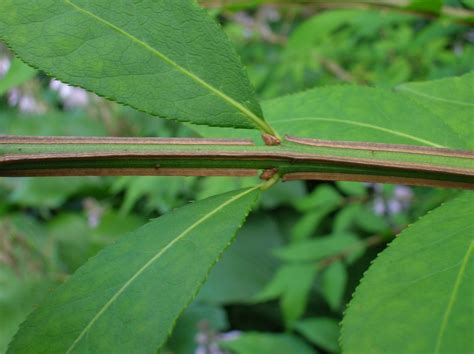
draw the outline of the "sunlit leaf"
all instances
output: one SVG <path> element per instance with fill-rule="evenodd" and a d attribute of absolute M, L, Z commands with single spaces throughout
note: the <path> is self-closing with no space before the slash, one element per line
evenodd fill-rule
<path fill-rule="evenodd" d="M 443 79 L 433 81 L 409 83 L 398 86 L 397 89 L 400 93 L 410 98 L 435 114 L 437 118 L 447 124 L 463 141 L 468 148 L 474 148 L 474 71 L 463 76 Z"/>
<path fill-rule="evenodd" d="M 403 95 L 385 89 L 350 86 L 341 86 L 337 87 L 319 88 L 263 102 L 263 108 L 268 121 L 277 130 L 286 134 L 297 136 L 331 140 L 364 141 L 441 147 L 464 148 L 465 144 L 449 126 L 438 118 L 435 114 L 423 106 L 411 100 L 407 100 Z"/>
<path fill-rule="evenodd" d="M 267 121 L 280 133 L 294 136 L 330 140 L 356 141 L 414 145 L 463 149 L 469 148 L 470 142 L 463 138 L 445 121 L 429 108 L 413 100 L 407 100 L 405 94 L 382 88 L 373 88 L 349 85 L 311 89 L 303 92 L 268 100 L 261 103 Z M 199 127 L 195 129 L 203 136 L 214 137 L 221 136 L 236 137 L 248 136 L 259 142 L 258 134 L 250 131 L 234 130 L 225 129 L 224 131 L 209 127 Z M 470 137 L 472 141 L 472 133 L 466 133 Z"/>
<path fill-rule="evenodd" d="M 34 3 L 28 0 L 5 0 L 0 3 L 0 37 L 26 62 L 67 83 L 76 85 L 151 114 L 173 119 L 207 125 L 248 128 L 257 128 L 270 132 L 262 117 L 261 110 L 233 47 L 215 22 L 193 0 L 128 1 L 46 0 Z"/>

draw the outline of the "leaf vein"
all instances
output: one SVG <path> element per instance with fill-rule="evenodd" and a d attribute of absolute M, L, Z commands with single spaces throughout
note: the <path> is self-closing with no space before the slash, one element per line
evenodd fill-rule
<path fill-rule="evenodd" d="M 439 97 L 428 94 L 415 90 L 411 88 L 401 86 L 399 89 L 400 90 L 408 92 L 412 94 L 427 98 L 427 99 L 444 102 L 452 104 L 465 106 L 474 107 L 474 103 L 467 102 L 456 100 Z"/>
<path fill-rule="evenodd" d="M 447 326 L 449 319 L 451 313 L 458 294 L 462 279 L 464 275 L 468 261 L 474 251 L 474 241 L 471 242 L 465 255 L 460 266 L 459 272 L 458 272 L 451 295 L 449 299 L 448 304 L 444 313 L 442 322 L 438 333 L 436 345 L 435 350 L 435 354 L 439 354 L 440 352 L 442 343 Z"/>
<path fill-rule="evenodd" d="M 124 285 L 109 299 L 89 322 L 76 339 L 75 339 L 66 352 L 66 354 L 70 354 L 95 323 L 117 299 L 133 282 L 136 279 L 168 250 L 187 235 L 194 229 L 217 213 L 224 208 L 249 193 L 260 187 L 260 184 L 231 198 L 220 206 L 209 212 L 187 228 L 167 245 L 146 262 L 141 268 L 136 271 Z"/>
<path fill-rule="evenodd" d="M 444 146 L 438 144 L 428 140 L 421 138 L 405 133 L 391 129 L 367 123 L 359 122 L 348 120 L 336 118 L 322 117 L 302 117 L 286 120 L 275 120 L 271 123 L 285 123 L 299 121 L 312 120 L 317 121 L 336 122 L 338 123 L 354 125 L 371 129 L 382 131 L 388 133 L 406 138 L 421 143 L 434 147 L 443 148 Z"/>
<path fill-rule="evenodd" d="M 259 117 L 239 102 L 213 86 L 190 71 L 180 65 L 144 41 L 136 37 L 112 23 L 88 10 L 83 8 L 69 0 L 64 0 L 65 3 L 69 5 L 77 11 L 96 20 L 106 26 L 111 28 L 149 51 L 176 70 L 189 77 L 201 86 L 222 99 L 229 105 L 241 112 L 247 120 L 263 131 L 271 133 L 271 131 L 265 122 Z"/>

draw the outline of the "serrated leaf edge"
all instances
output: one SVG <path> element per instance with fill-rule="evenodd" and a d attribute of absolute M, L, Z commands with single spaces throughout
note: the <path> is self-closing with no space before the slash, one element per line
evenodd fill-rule
<path fill-rule="evenodd" d="M 386 251 L 390 249 L 397 237 L 411 228 L 419 222 L 427 217 L 433 213 L 437 212 L 440 208 L 461 197 L 462 197 L 462 193 L 459 194 L 449 200 L 442 203 L 437 207 L 429 211 L 414 222 L 410 224 L 398 234 L 396 236 L 387 246 L 383 251 L 379 252 L 375 258 L 371 261 L 369 266 L 363 275 L 359 283 L 351 296 L 351 300 L 350 301 L 344 310 L 342 319 L 339 324 L 340 324 L 341 330 L 339 340 L 339 345 L 343 354 L 345 352 L 342 338 L 344 337 L 345 329 L 345 322 L 346 316 L 352 305 L 355 297 L 360 289 L 362 285 L 366 280 L 367 273 L 371 271 L 373 265 Z"/>
<path fill-rule="evenodd" d="M 211 270 L 222 256 L 224 252 L 232 243 L 235 239 L 238 231 L 242 226 L 250 212 L 258 197 L 258 195 L 256 195 L 254 202 L 250 205 L 241 222 L 236 228 L 236 231 L 231 239 L 214 261 L 209 267 L 205 276 L 200 284 L 195 290 L 187 304 L 183 308 L 181 312 L 177 315 L 175 320 L 170 327 L 167 337 L 170 336 L 175 326 L 178 319 L 192 302 L 207 279 Z M 226 206 L 248 194 L 256 190 L 262 189 L 262 183 L 246 189 L 241 193 L 233 197 L 222 204 L 211 212 L 207 214 L 185 230 L 169 244 L 157 254 L 163 253 L 162 251 L 170 247 L 178 241 L 178 237 L 184 237 L 186 233 L 190 232 L 192 227 L 196 227 Z M 8 354 L 11 345 L 19 335 L 21 329 L 28 320 L 24 320 L 20 325 L 19 328 L 10 342 L 7 348 L 7 354 Z M 71 345 L 65 353 L 66 354 L 70 354 L 74 347 L 79 341 L 79 336 L 83 336 L 82 332 Z M 157 350 L 158 350 L 162 347 L 166 340 L 163 340 L 163 342 L 159 344 Z M 90 260 L 100 256 L 100 253 L 88 259 Z M 93 324 L 87 325 L 83 332 L 85 333 L 86 328 L 90 328 Z M 61 285 L 53 291 L 57 291 L 64 285 Z M 124 291 L 122 286 L 117 292 Z M 147 269 L 142 267 L 143 271 Z M 126 284 L 130 284 L 132 282 L 127 282 Z M 149 261 L 145 265 L 151 262 Z M 156 257 L 155 255 L 152 259 Z"/>

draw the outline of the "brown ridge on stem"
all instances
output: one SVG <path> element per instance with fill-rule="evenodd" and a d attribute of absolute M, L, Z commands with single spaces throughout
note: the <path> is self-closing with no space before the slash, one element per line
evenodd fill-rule
<path fill-rule="evenodd" d="M 248 177 L 252 177 L 257 175 L 257 170 L 251 169 L 237 169 L 215 168 L 211 169 L 201 168 L 159 168 L 70 168 L 48 169 L 31 169 L 9 171 L 9 177 L 31 177 L 54 176 L 225 176 Z M 3 174 L 0 169 L 0 176 Z"/>
<path fill-rule="evenodd" d="M 158 138 L 112 137 L 80 137 L 58 136 L 16 136 L 0 135 L 0 144 L 123 144 L 146 145 L 227 145 L 250 146 L 254 146 L 252 139 L 217 139 L 195 138 Z"/>
<path fill-rule="evenodd" d="M 283 176 L 283 181 L 302 180 L 340 181 L 366 182 L 375 183 L 403 184 L 408 185 L 419 186 L 436 187 L 453 188 L 474 189 L 474 185 L 470 183 L 426 179 L 418 178 L 405 177 L 383 176 L 347 174 L 341 173 L 325 173 L 303 172 L 298 173 L 288 173 Z"/>
<path fill-rule="evenodd" d="M 466 150 L 455 150 L 444 148 L 440 148 L 424 146 L 419 146 L 394 144 L 359 142 L 347 141 L 340 141 L 324 140 L 308 138 L 300 138 L 287 135 L 284 137 L 287 141 L 303 145 L 334 148 L 378 151 L 385 152 L 400 152 L 414 154 L 420 154 L 437 156 L 454 157 L 474 159 L 474 151 Z"/>

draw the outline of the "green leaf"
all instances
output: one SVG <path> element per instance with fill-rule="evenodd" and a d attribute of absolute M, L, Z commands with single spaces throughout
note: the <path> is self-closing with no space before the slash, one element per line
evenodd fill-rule
<path fill-rule="evenodd" d="M 234 354 L 262 354 L 266 353 L 270 354 L 287 354 L 291 353 L 298 354 L 313 354 L 317 353 L 301 340 L 296 337 L 289 334 L 277 334 L 265 333 L 249 332 L 244 334 L 235 340 L 223 342 L 223 340 L 220 344 L 222 348 L 231 350 Z"/>
<path fill-rule="evenodd" d="M 68 113 L 63 112 L 51 111 L 46 114 L 33 116 L 26 114 L 19 114 L 18 112 L 7 110 L 0 112 L 0 130 L 2 134 L 21 135 L 29 135 L 46 136 L 50 135 L 61 136 L 75 135 L 88 136 L 107 136 L 107 131 L 105 126 L 95 119 L 80 112 Z"/>
<path fill-rule="evenodd" d="M 349 196 L 358 198 L 362 198 L 366 196 L 367 194 L 367 188 L 365 184 L 356 182 L 348 182 L 338 181 L 337 183 L 336 181 L 336 186 L 343 192 Z"/>
<path fill-rule="evenodd" d="M 342 302 L 348 278 L 346 267 L 342 261 L 335 261 L 326 268 L 323 272 L 321 276 L 321 280 L 320 291 L 332 310 L 336 312 L 340 310 L 342 305 Z"/>
<path fill-rule="evenodd" d="M 44 229 L 44 221 L 25 213 L 15 213 L 11 212 L 0 217 L 0 238 L 1 242 L 0 251 L 0 353 L 4 354 L 9 343 L 26 317 L 57 284 L 54 279 L 60 270 L 54 256 L 56 249 Z"/>
<path fill-rule="evenodd" d="M 343 233 L 344 234 L 334 234 L 329 236 L 321 237 L 313 239 L 292 244 L 283 248 L 276 250 L 274 253 L 280 258 L 287 261 L 317 261 L 336 254 L 350 250 L 354 250 L 355 253 L 359 250 L 363 250 L 363 245 L 355 235 Z"/>
<path fill-rule="evenodd" d="M 34 77 L 36 75 L 37 71 L 16 58 L 14 58 L 8 71 L 5 76 L 1 78 L 0 83 L 0 96 L 6 93 L 10 89 L 20 85 Z"/>
<path fill-rule="evenodd" d="M 300 321 L 295 325 L 295 329 L 310 341 L 316 345 L 321 347 L 331 352 L 338 352 L 339 350 L 338 340 L 339 336 L 339 325 L 337 321 L 331 318 L 321 317 L 316 318 L 311 318 Z"/>
<path fill-rule="evenodd" d="M 272 209 L 280 207 L 284 205 L 292 205 L 294 201 L 304 197 L 306 195 L 306 191 L 305 186 L 303 181 L 293 181 L 290 183 L 279 183 L 275 185 L 265 193 L 262 196 L 261 204 L 263 208 L 268 209 Z"/>
<path fill-rule="evenodd" d="M 18 329 L 20 323 L 24 320 L 27 315 L 48 292 L 48 288 L 53 286 L 53 282 L 48 279 L 43 279 L 36 277 L 25 276 L 19 277 L 13 270 L 9 269 L 2 264 L 0 270 L 0 353 L 5 353 L 9 342 Z"/>
<path fill-rule="evenodd" d="M 352 230 L 354 226 L 356 219 L 360 214 L 363 207 L 361 204 L 356 203 L 354 204 L 349 204 L 339 210 L 339 211 L 335 217 L 333 223 L 333 233 L 343 233 Z"/>
<path fill-rule="evenodd" d="M 420 11 L 425 11 L 434 13 L 438 13 L 441 9 L 443 5 L 443 0 L 411 0 L 407 8 L 411 10 Z"/>
<path fill-rule="evenodd" d="M 464 138 L 450 125 L 429 108 L 413 100 L 406 100 L 406 94 L 381 88 L 373 88 L 350 85 L 312 89 L 299 93 L 269 100 L 262 102 L 263 111 L 268 123 L 277 130 L 293 136 L 331 140 L 355 141 L 415 145 L 461 149 L 469 148 L 472 143 L 472 128 L 466 130 Z M 225 136 L 230 137 L 241 137 L 246 136 L 257 140 L 259 134 L 236 130 L 219 130 L 201 126 L 197 130 L 201 135 L 211 137 Z M 473 90 L 466 87 L 464 92 L 468 93 Z"/>
<path fill-rule="evenodd" d="M 224 177 L 206 176 L 208 177 L 199 180 L 198 189 L 197 187 L 195 191 L 197 199 L 203 199 L 211 196 L 229 191 L 236 189 L 244 188 L 253 186 L 258 183 L 259 180 L 257 176 L 253 177 Z"/>
<path fill-rule="evenodd" d="M 411 100 L 407 100 L 405 96 L 385 89 L 351 86 L 340 86 L 338 87 L 319 88 L 263 102 L 263 108 L 268 122 L 278 130 L 294 136 L 333 140 L 360 141 L 415 145 L 421 145 L 437 147 L 465 148 L 465 144 L 451 128 L 425 107 Z"/>
<path fill-rule="evenodd" d="M 278 261 L 272 254 L 273 249 L 280 246 L 282 237 L 275 222 L 264 214 L 259 214 L 250 218 L 239 232 L 236 241 L 231 245 L 217 265 L 212 270 L 205 284 L 199 293 L 197 299 L 206 302 L 216 304 L 245 303 L 250 302 L 257 293 L 262 290 L 263 286 L 269 282 L 278 265 Z"/>
<path fill-rule="evenodd" d="M 322 206 L 306 213 L 296 222 L 291 230 L 291 241 L 296 242 L 303 241 L 308 239 L 315 235 L 318 227 L 327 215 L 329 214 L 337 208 L 337 206 L 328 204 L 329 205 Z"/>
<path fill-rule="evenodd" d="M 326 184 L 324 184 L 319 186 L 310 194 L 305 197 L 298 198 L 294 203 L 296 209 L 305 213 L 294 226 L 292 230 L 291 235 L 293 241 L 301 241 L 310 238 L 315 232 L 318 226 L 326 216 L 338 208 L 342 200 L 340 195 L 335 188 Z"/>
<path fill-rule="evenodd" d="M 299 199 L 295 201 L 295 207 L 300 211 L 306 211 L 323 207 L 330 205 L 331 206 L 338 206 L 342 202 L 342 198 L 335 188 L 328 184 L 323 184 L 314 189 L 314 191 L 309 195 L 303 198 L 299 198 Z"/>
<path fill-rule="evenodd" d="M 58 177 L 49 177 L 45 178 L 34 178 L 14 179 L 6 180 L 5 185 L 12 190 L 9 196 L 10 203 L 26 207 L 36 207 L 41 209 L 56 208 L 62 204 L 70 197 L 78 193 L 84 189 L 99 185 L 104 181 L 97 177 L 72 177 L 67 179 Z"/>
<path fill-rule="evenodd" d="M 186 310 L 176 323 L 176 326 L 171 337 L 168 341 L 164 353 L 189 354 L 195 354 L 197 345 L 196 337 L 200 328 L 213 334 L 214 331 L 223 330 L 227 328 L 228 324 L 225 311 L 221 308 L 209 305 L 193 303 Z"/>
<path fill-rule="evenodd" d="M 161 217 L 123 238 L 91 259 L 43 303 L 24 323 L 10 346 L 9 353 L 105 353 L 109 352 L 154 353 L 164 342 L 181 312 L 190 302 L 201 285 L 210 269 L 230 243 L 259 194 L 259 186 L 224 194 L 185 206 Z"/>
<path fill-rule="evenodd" d="M 161 215 L 184 203 L 186 199 L 183 195 L 188 195 L 187 192 L 192 190 L 195 180 L 193 177 L 173 177 L 147 176 L 124 176 L 117 180 L 112 187 L 114 193 L 124 192 L 124 199 L 119 212 L 123 215 L 129 214 L 139 201 L 144 199 L 145 203 L 144 207 L 146 211 L 151 211 L 158 210 Z M 226 191 L 230 191 L 239 188 L 230 188 Z M 198 200 L 203 198 L 197 197 Z"/>
<path fill-rule="evenodd" d="M 473 113 L 474 109 L 474 71 L 463 76 L 432 81 L 409 83 L 398 86 L 397 89 L 400 93 L 410 98 L 435 114 L 438 118 L 449 126 L 463 141 L 466 147 L 474 149 L 474 117 Z"/>
<path fill-rule="evenodd" d="M 57 242 L 58 251 L 57 256 L 67 268 L 67 272 L 71 273 L 81 266 L 91 257 L 103 248 L 114 241 L 120 236 L 137 228 L 144 223 L 142 219 L 134 215 L 120 215 L 112 210 L 107 210 L 97 218 L 97 224 L 92 225 L 88 221 L 85 216 L 71 213 L 62 213 L 49 220 L 47 226 L 47 230 L 49 238 Z"/>
<path fill-rule="evenodd" d="M 269 133 L 273 132 L 263 120 L 260 108 L 234 49 L 216 23 L 193 0 L 148 0 L 136 2 L 121 2 L 77 0 L 46 0 L 32 4 L 30 0 L 5 0 L 0 3 L 0 37 L 26 62 L 67 83 L 82 87 L 101 95 L 154 115 L 193 123 L 227 127 L 258 128 Z"/>
<path fill-rule="evenodd" d="M 474 343 L 468 334 L 474 326 L 474 309 L 472 279 L 474 272 L 474 242 L 473 193 L 466 193 L 460 197 L 438 208 L 401 233 L 375 261 L 369 269 L 355 293 L 343 321 L 342 344 L 345 353 L 436 353 L 473 353 Z"/>
<path fill-rule="evenodd" d="M 390 232 L 391 226 L 387 218 L 382 215 L 376 214 L 373 209 L 373 205 L 366 206 L 362 206 L 359 208 L 354 220 L 357 226 L 361 229 L 367 232 L 372 234 L 379 233 Z"/>
<path fill-rule="evenodd" d="M 470 9 L 474 9 L 474 0 L 461 0 L 461 1 L 463 4 L 464 5 Z"/>
<path fill-rule="evenodd" d="M 272 280 L 256 297 L 256 301 L 268 301 L 280 297 L 280 305 L 285 321 L 286 327 L 291 327 L 295 321 L 299 319 L 304 313 L 308 300 L 310 291 L 316 274 L 317 268 L 314 264 L 289 264 L 281 267 Z"/>

